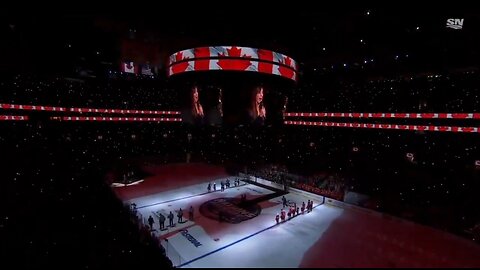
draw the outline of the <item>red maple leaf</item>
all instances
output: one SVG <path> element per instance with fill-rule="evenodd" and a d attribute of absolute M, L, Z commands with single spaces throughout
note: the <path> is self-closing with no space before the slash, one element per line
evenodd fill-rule
<path fill-rule="evenodd" d="M 283 66 L 279 66 L 279 71 L 282 76 L 292 79 L 294 77 L 294 73 L 293 69 Z M 288 66 L 290 66 L 291 62 L 291 60 L 289 57 L 285 56 L 283 62 L 282 60 L 282 64 L 284 64 Z"/>
<path fill-rule="evenodd" d="M 227 50 L 228 57 L 236 57 L 247 58 L 251 58 L 251 56 L 247 56 L 246 54 L 241 55 L 242 49 L 235 46 L 233 46 L 229 49 L 225 49 Z M 225 57 L 226 55 L 222 53 L 221 53 L 218 55 Z"/>
<path fill-rule="evenodd" d="M 218 67 L 219 65 L 222 70 L 230 70 L 243 71 L 247 69 L 251 64 L 252 63 L 248 60 L 240 59 L 221 59 L 219 60 L 218 61 Z"/>
<path fill-rule="evenodd" d="M 189 59 L 189 57 L 183 57 L 183 52 L 180 52 L 176 54 L 175 57 L 175 59 L 176 57 L 175 62 L 183 61 L 181 60 Z"/>
<path fill-rule="evenodd" d="M 284 64 L 293 68 L 292 65 L 292 59 L 290 57 L 286 56 L 285 56 L 284 60 Z"/>
<path fill-rule="evenodd" d="M 242 49 L 234 46 L 233 46 L 229 49 L 227 49 L 227 55 L 220 53 L 219 56 L 221 57 L 218 61 L 218 67 L 219 65 L 222 70 L 232 70 L 243 71 L 247 69 L 251 64 L 251 62 L 246 59 L 250 59 L 251 57 L 244 54 L 242 56 L 241 53 Z M 235 59 L 227 59 L 230 57 L 237 57 L 246 58 L 245 60 Z"/>
<path fill-rule="evenodd" d="M 183 58 L 183 54 L 182 52 L 178 52 L 175 57 L 176 59 L 176 63 L 172 65 L 172 74 L 174 74 L 186 71 L 186 70 L 188 66 L 188 61 L 182 62 L 178 62 L 187 59 L 189 58 L 187 57 Z"/>

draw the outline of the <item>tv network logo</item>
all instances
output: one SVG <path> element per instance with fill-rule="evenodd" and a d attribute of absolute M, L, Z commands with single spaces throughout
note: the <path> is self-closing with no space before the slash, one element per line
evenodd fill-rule
<path fill-rule="evenodd" d="M 449 28 L 456 29 L 458 30 L 463 28 L 464 19 L 457 19 L 449 18 L 451 19 L 447 19 L 446 27 Z"/>

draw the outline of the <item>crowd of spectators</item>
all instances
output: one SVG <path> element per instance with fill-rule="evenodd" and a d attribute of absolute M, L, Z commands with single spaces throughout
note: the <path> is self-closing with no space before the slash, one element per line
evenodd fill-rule
<path fill-rule="evenodd" d="M 451 112 L 470 112 L 478 110 L 480 106 L 479 76 L 480 70 L 475 68 L 446 72 L 427 72 L 420 74 L 389 77 L 366 78 L 343 80 L 339 80 L 330 76 L 317 76 L 309 78 L 296 89 L 295 94 L 289 98 L 289 109 L 296 111 L 355 112 Z"/>
<path fill-rule="evenodd" d="M 320 195 L 339 200 L 343 200 L 344 194 L 345 192 L 346 180 L 338 174 L 333 175 L 327 172 L 318 172 L 313 175 L 298 175 L 290 173 L 285 165 L 269 164 L 260 168 L 252 168 L 246 172 L 260 178 L 308 191 Z"/>
<path fill-rule="evenodd" d="M 79 78 L 52 77 L 33 75 L 16 75 L 4 80 L 0 81 L 0 96 L 2 103 L 70 107 L 108 108 L 115 109 L 130 109 L 159 110 L 159 108 L 178 108 L 179 104 L 179 98 L 177 90 L 167 86 L 165 79 L 157 78 L 141 79 L 129 74 L 120 74 L 115 79 L 95 78 Z"/>

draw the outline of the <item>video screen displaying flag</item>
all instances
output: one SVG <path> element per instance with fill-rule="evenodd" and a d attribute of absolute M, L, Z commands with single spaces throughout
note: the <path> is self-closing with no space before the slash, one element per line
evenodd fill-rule
<path fill-rule="evenodd" d="M 281 76 L 295 81 L 298 79 L 297 72 L 297 62 L 290 57 L 283 54 L 268 50 L 247 47 L 225 46 L 218 46 L 214 47 L 202 47 L 185 50 L 172 54 L 169 59 L 169 63 L 168 74 L 169 76 L 185 72 L 194 71 L 224 70 L 229 71 L 244 71 L 257 72 Z"/>

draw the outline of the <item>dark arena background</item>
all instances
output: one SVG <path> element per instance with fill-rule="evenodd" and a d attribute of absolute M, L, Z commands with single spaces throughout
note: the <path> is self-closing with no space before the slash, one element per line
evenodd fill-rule
<path fill-rule="evenodd" d="M 480 267 L 480 212 L 477 198 L 480 186 L 480 13 L 474 9 L 447 8 L 442 10 L 358 8 L 349 10 L 330 8 L 319 11 L 307 8 L 287 10 L 272 18 L 212 10 L 208 16 L 196 10 L 184 11 L 181 25 L 177 12 L 61 12 L 52 14 L 0 11 L 1 56 L 0 75 L 0 158 L 2 210 L 0 214 L 1 253 L 4 264 L 24 268 L 78 267 L 83 268 L 103 268 L 318 267 Z"/>

